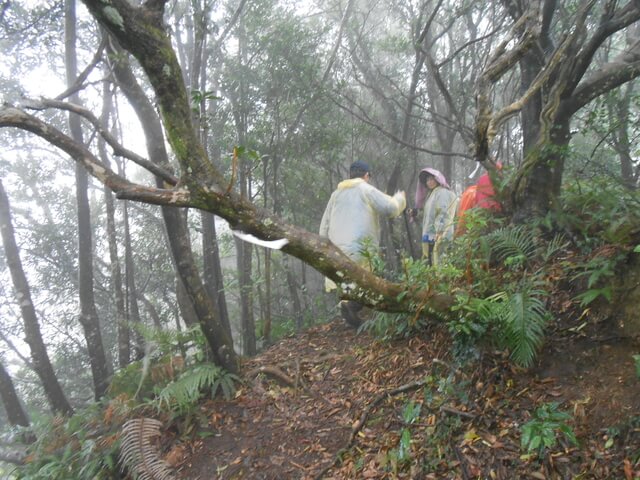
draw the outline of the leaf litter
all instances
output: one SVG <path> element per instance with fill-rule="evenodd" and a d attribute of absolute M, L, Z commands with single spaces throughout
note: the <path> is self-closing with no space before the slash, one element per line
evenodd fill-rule
<path fill-rule="evenodd" d="M 459 367 L 451 354 L 452 342 L 444 327 L 436 324 L 416 337 L 388 342 L 378 340 L 365 332 L 357 333 L 338 319 L 283 339 L 242 365 L 246 380 L 233 400 L 213 399 L 201 404 L 202 418 L 207 419 L 197 432 L 176 439 L 168 456 L 178 472 L 178 477 L 187 480 L 231 479 L 439 479 L 617 479 L 632 480 L 640 478 L 640 380 L 635 375 L 630 355 L 640 351 L 636 342 L 595 343 L 564 328 L 550 333 L 537 365 L 527 371 L 513 365 L 504 352 L 485 352 Z M 558 434 L 556 445 L 539 455 L 521 450 L 521 427 L 532 418 L 532 413 L 541 403 L 558 402 L 561 409 L 571 415 L 568 423 L 580 441 L 577 447 Z M 417 417 L 406 423 L 402 412 L 410 402 L 421 407 Z"/>

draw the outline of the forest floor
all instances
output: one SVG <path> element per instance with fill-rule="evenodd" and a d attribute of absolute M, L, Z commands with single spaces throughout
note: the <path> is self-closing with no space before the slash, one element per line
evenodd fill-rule
<path fill-rule="evenodd" d="M 551 325 L 537 365 L 527 370 L 515 367 L 502 352 L 485 352 L 459 369 L 454 366 L 451 338 L 443 326 L 432 326 L 419 337 L 384 343 L 366 332 L 357 333 L 338 319 L 282 340 L 243 365 L 245 381 L 232 401 L 212 400 L 200 405 L 204 425 L 188 440 L 175 441 L 166 458 L 178 470 L 178 478 L 190 480 L 227 479 L 348 479 L 353 478 L 470 479 L 640 479 L 640 381 L 636 374 L 632 355 L 640 353 L 639 342 L 615 336 L 605 323 L 579 317 L 572 325 Z M 553 446 L 540 455 L 521 450 L 522 426 L 532 419 L 532 412 L 543 403 L 557 402 L 560 410 L 571 415 L 565 421 L 580 442 L 575 446 L 561 433 Z"/>

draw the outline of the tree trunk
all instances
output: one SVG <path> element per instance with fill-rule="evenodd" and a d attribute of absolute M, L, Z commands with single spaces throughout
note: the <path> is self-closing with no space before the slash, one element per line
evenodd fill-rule
<path fill-rule="evenodd" d="M 0 396 L 7 415 L 8 420 L 10 425 L 28 427 L 30 424 L 28 416 L 21 403 L 16 392 L 13 382 L 9 374 L 6 370 L 2 362 L 0 362 Z"/>
<path fill-rule="evenodd" d="M 211 299 L 205 289 L 196 266 L 191 247 L 186 221 L 179 210 L 173 207 L 163 206 L 161 210 L 172 255 L 180 280 L 191 303 L 197 320 L 201 327 L 217 363 L 232 372 L 237 372 L 238 362 L 233 346 L 233 339 L 218 316 Z M 170 171 L 168 156 L 164 146 L 164 137 L 162 133 L 162 126 L 153 106 L 137 83 L 127 62 L 122 59 L 114 65 L 114 72 L 122 89 L 134 108 L 141 122 L 145 135 L 149 156 L 158 165 Z M 156 183 L 160 189 L 166 186 L 163 179 L 156 178 Z"/>
<path fill-rule="evenodd" d="M 123 287 L 122 274 L 118 252 L 115 214 L 116 210 L 112 191 L 106 186 L 104 192 L 107 222 L 106 230 L 111 268 L 111 288 L 115 301 L 118 350 L 118 367 L 123 368 L 131 362 L 130 340 L 130 331 L 126 316 L 125 303 L 125 297 Z M 109 89 L 110 82 L 104 81 L 103 86 L 104 99 L 101 123 L 105 129 L 109 129 L 109 120 L 112 114 L 112 95 Z M 100 136 L 98 146 L 100 158 L 105 165 L 110 165 L 109 155 L 107 153 L 104 139 Z"/>
<path fill-rule="evenodd" d="M 570 124 L 569 119 L 556 121 L 552 130 L 546 140 L 531 149 L 525 159 L 522 167 L 518 170 L 515 183 L 513 202 L 514 211 L 513 215 L 514 221 L 518 222 L 537 217 L 543 216 L 554 207 L 554 202 L 559 196 L 565 159 L 570 141 Z"/>
<path fill-rule="evenodd" d="M 271 300 L 272 294 L 271 267 L 271 250 L 267 248 L 263 251 L 265 252 L 264 261 L 265 295 L 263 305 L 264 303 L 264 308 L 262 317 L 263 321 L 263 335 L 264 345 L 269 345 L 271 342 L 272 318 Z"/>
<path fill-rule="evenodd" d="M 199 324 L 199 319 L 192 300 L 189 295 L 182 279 L 177 269 L 177 265 L 173 264 L 176 269 L 176 298 L 180 315 L 187 328 L 191 328 Z M 167 236 L 167 245 L 171 250 L 171 242 Z"/>
<path fill-rule="evenodd" d="M 34 306 L 31 299 L 30 289 L 22 265 L 11 219 L 9 201 L 0 179 L 0 228 L 7 262 L 22 315 L 25 333 L 25 341 L 29 346 L 34 370 L 40 379 L 49 403 L 54 413 L 70 416 L 73 410 L 64 394 L 53 369 L 44 344 Z"/>
<path fill-rule="evenodd" d="M 100 324 L 95 304 L 93 285 L 93 262 L 91 217 L 88 196 L 88 175 L 85 169 L 77 164 L 76 169 L 76 188 L 78 231 L 78 275 L 80 314 L 79 319 L 84 331 L 93 379 L 95 400 L 99 400 L 106 392 L 108 385 L 109 370 L 103 345 Z M 65 0 L 65 58 L 67 81 L 69 88 L 73 85 L 77 77 L 75 42 L 76 44 L 76 29 L 75 0 Z M 69 124 L 72 138 L 77 142 L 83 144 L 82 131 L 79 116 L 70 113 Z M 72 103 L 80 104 L 79 97 L 76 93 L 69 97 Z"/>
<path fill-rule="evenodd" d="M 139 295 L 140 299 L 143 303 L 151 318 L 154 326 L 159 331 L 163 329 L 161 318 L 156 307 L 144 294 Z"/>
<path fill-rule="evenodd" d="M 243 350 L 243 354 L 250 356 L 255 355 L 256 351 L 255 319 L 254 316 L 253 285 L 251 276 L 252 268 L 252 245 L 239 239 L 235 238 L 235 242 L 237 255 L 237 268 L 239 281 L 240 297 L 240 317 Z"/>
<path fill-rule="evenodd" d="M 115 224 L 115 208 L 112 191 L 105 187 L 104 191 L 105 197 L 107 220 L 107 233 L 109 248 L 109 252 L 111 267 L 111 288 L 113 292 L 115 301 L 117 330 L 118 356 L 118 367 L 123 368 L 129 364 L 131 360 L 130 338 L 131 336 L 126 314 L 125 303 L 125 296 L 123 290 L 122 274 L 117 249 L 117 236 Z"/>
<path fill-rule="evenodd" d="M 250 356 L 255 355 L 256 351 L 255 319 L 253 308 L 252 257 L 253 248 L 251 244 L 235 238 L 237 257 L 237 268 L 239 281 L 241 316 L 241 325 L 243 353 Z M 234 115 L 239 145 L 245 145 L 247 132 L 247 114 L 245 105 L 249 101 L 246 97 L 244 78 L 240 78 L 238 96 L 235 102 L 234 109 Z M 243 154 L 239 159 L 239 175 L 238 179 L 241 198 L 250 200 L 251 196 L 250 192 L 251 176 L 249 163 Z M 238 60 L 243 67 L 247 65 L 246 39 L 244 26 L 242 20 L 238 23 Z"/>
<path fill-rule="evenodd" d="M 286 279 L 292 302 L 293 307 L 292 314 L 295 321 L 297 330 L 301 330 L 304 325 L 304 319 L 302 307 L 298 291 L 298 285 L 295 277 L 291 270 L 291 259 L 285 257 L 284 262 L 284 268 L 286 272 Z"/>
<path fill-rule="evenodd" d="M 613 126 L 613 146 L 620 160 L 620 174 L 623 184 L 629 188 L 635 188 L 637 180 L 634 174 L 634 160 L 631 152 L 632 148 L 632 143 L 629 137 L 628 130 L 630 126 L 630 106 L 634 90 L 634 83 L 630 83 L 623 89 L 620 90 L 621 98 L 616 100 L 615 95 L 609 97 L 607 103 L 609 120 L 609 124 Z"/>
<path fill-rule="evenodd" d="M 125 201 L 123 205 L 123 212 L 125 255 L 125 273 L 126 295 L 126 306 L 127 316 L 130 325 L 133 329 L 134 347 L 134 360 L 140 360 L 144 357 L 145 351 L 145 342 L 141 331 L 142 323 L 138 303 L 138 296 L 135 278 L 135 263 L 133 257 L 133 250 L 129 224 L 128 205 Z"/>
<path fill-rule="evenodd" d="M 220 254 L 215 222 L 215 216 L 206 212 L 202 212 L 201 217 L 202 221 L 203 265 L 203 275 L 206 288 L 213 301 L 221 323 L 231 338 L 232 333 L 229 319 Z"/>

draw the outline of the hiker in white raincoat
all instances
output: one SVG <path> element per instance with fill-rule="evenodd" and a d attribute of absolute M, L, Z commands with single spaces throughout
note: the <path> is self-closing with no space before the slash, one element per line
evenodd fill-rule
<path fill-rule="evenodd" d="M 350 166 L 350 179 L 340 182 L 330 198 L 322 218 L 319 234 L 328 238 L 348 256 L 355 261 L 364 265 L 362 253 L 364 243 L 375 248 L 379 245 L 380 231 L 380 217 L 389 218 L 400 215 L 406 207 L 406 199 L 404 191 L 399 191 L 392 196 L 388 195 L 369 184 L 370 176 L 369 166 L 365 162 L 357 161 Z M 340 301 L 342 317 L 352 326 L 357 327 L 362 323 L 357 314 L 362 309 L 362 305 L 353 301 Z M 325 284 L 328 292 L 337 288 L 334 282 L 327 278 Z"/>
<path fill-rule="evenodd" d="M 438 170 L 431 168 L 424 168 L 419 175 L 415 198 L 415 205 L 416 209 L 424 208 L 422 224 L 422 241 L 423 257 L 427 258 L 430 265 L 436 265 L 440 263 L 447 246 L 453 238 L 455 226 L 455 219 L 458 202 L 457 196 L 450 188 L 443 174 Z"/>

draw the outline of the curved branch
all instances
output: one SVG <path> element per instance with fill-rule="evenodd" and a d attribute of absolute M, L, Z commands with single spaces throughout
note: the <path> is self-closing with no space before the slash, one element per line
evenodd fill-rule
<path fill-rule="evenodd" d="M 576 88 L 572 96 L 567 100 L 563 102 L 563 110 L 570 115 L 576 112 L 591 101 L 604 93 L 613 89 L 639 76 L 640 74 L 640 41 L 637 41 L 630 49 L 617 57 L 612 61 L 604 65 L 585 80 Z"/>
<path fill-rule="evenodd" d="M 332 95 L 329 99 L 339 107 L 355 117 L 359 120 L 369 125 L 377 130 L 385 136 L 400 145 L 414 151 L 427 153 L 438 156 L 449 157 L 457 157 L 469 159 L 474 158 L 470 155 L 462 152 L 444 152 L 426 148 L 404 141 L 401 138 L 385 129 L 377 123 L 351 109 L 347 106 L 341 103 L 335 98 Z"/>
<path fill-rule="evenodd" d="M 146 187 L 132 183 L 114 172 L 97 159 L 88 149 L 54 127 L 42 121 L 36 117 L 14 107 L 0 107 L 0 127 L 13 127 L 33 133 L 64 151 L 86 169 L 88 173 L 115 192 L 119 197 L 156 204 L 163 204 L 179 206 L 191 206 L 191 199 L 188 190 L 166 190 Z"/>
<path fill-rule="evenodd" d="M 123 147 L 111 133 L 105 129 L 99 120 L 92 112 L 80 106 L 71 103 L 48 99 L 42 99 L 39 101 L 29 101 L 24 103 L 25 108 L 36 110 L 41 110 L 45 108 L 55 108 L 72 112 L 79 115 L 89 121 L 96 130 L 113 149 L 113 154 L 130 160 L 162 179 L 170 185 L 174 186 L 178 183 L 178 179 L 174 175 L 132 151 Z"/>
<path fill-rule="evenodd" d="M 67 90 L 60 94 L 56 98 L 57 100 L 61 100 L 70 96 L 77 92 L 82 88 L 83 88 L 83 84 L 93 70 L 98 64 L 102 58 L 102 55 L 106 44 L 103 39 L 96 51 L 92 60 L 83 71 L 79 74 L 75 80 L 74 84 L 70 86 Z"/>
<path fill-rule="evenodd" d="M 428 291 L 412 291 L 400 301 L 397 297 L 405 290 L 403 285 L 387 281 L 355 263 L 328 239 L 287 224 L 277 217 L 264 210 L 259 209 L 233 192 L 226 193 L 211 189 L 204 189 L 195 194 L 186 189 L 177 188 L 169 190 L 147 187 L 133 183 L 118 175 L 99 161 L 91 152 L 58 130 L 35 117 L 13 107 L 2 107 L 0 111 L 0 127 L 13 127 L 32 132 L 64 151 L 82 165 L 91 175 L 114 191 L 119 198 L 159 205 L 182 207 L 193 207 L 213 213 L 227 220 L 232 227 L 266 240 L 287 238 L 289 242 L 282 250 L 297 257 L 340 285 L 356 284 L 366 286 L 366 290 L 357 288 L 344 297 L 354 298 L 378 310 L 397 311 L 411 311 L 418 305 L 425 304 L 436 311 L 445 312 L 453 302 L 448 295 L 434 294 Z"/>
<path fill-rule="evenodd" d="M 594 55 L 597 50 L 610 36 L 640 19 L 640 9 L 637 1 L 631 1 L 622 9 L 614 14 L 608 11 L 603 14 L 599 25 L 594 34 L 584 47 L 578 54 L 577 61 L 574 69 L 573 76 L 574 82 L 568 86 L 571 92 L 576 87 L 591 64 Z"/>

